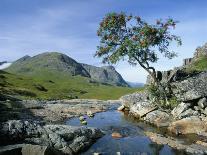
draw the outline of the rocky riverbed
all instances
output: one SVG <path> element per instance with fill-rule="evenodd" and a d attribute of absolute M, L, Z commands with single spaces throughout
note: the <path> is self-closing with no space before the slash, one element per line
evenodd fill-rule
<path fill-rule="evenodd" d="M 103 136 L 103 133 L 100 129 L 87 127 L 78 127 L 66 125 L 63 125 L 65 120 L 69 118 L 87 114 L 87 112 L 94 113 L 104 111 L 108 109 L 119 102 L 115 101 L 87 100 L 80 100 L 67 100 L 45 101 L 30 100 L 20 101 L 10 101 L 12 100 L 1 101 L 1 114 L 0 135 L 1 139 L 0 144 L 0 154 L 21 154 L 25 155 L 40 154 L 76 154 L 92 145 L 97 139 Z"/>
<path fill-rule="evenodd" d="M 174 144 L 178 143 L 176 139 L 168 136 L 164 136 L 157 133 L 146 133 L 154 142 L 161 144 L 167 144 L 172 147 L 176 149 L 180 149 L 184 150 L 188 153 L 197 154 L 207 154 L 207 145 L 206 141 L 207 131 L 207 78 L 207 72 L 202 72 L 191 77 L 186 78 L 183 80 L 170 83 L 172 87 L 172 90 L 176 97 L 179 103 L 176 107 L 172 110 L 161 109 L 154 105 L 150 99 L 149 101 L 149 95 L 145 92 L 132 94 L 121 97 L 122 107 L 121 105 L 120 110 L 128 111 L 133 116 L 156 126 L 160 128 L 166 128 L 168 132 L 173 134 L 179 137 L 179 135 L 195 134 L 195 135 L 204 137 L 200 140 L 196 141 L 189 145 L 185 145 L 181 144 L 176 145 Z"/>

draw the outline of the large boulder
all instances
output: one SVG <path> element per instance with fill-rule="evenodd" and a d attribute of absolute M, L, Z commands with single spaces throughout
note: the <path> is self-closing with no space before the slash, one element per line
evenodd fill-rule
<path fill-rule="evenodd" d="M 183 102 L 181 103 L 171 111 L 171 115 L 172 114 L 174 118 L 180 118 L 180 115 L 185 111 L 190 108 L 191 104 L 189 103 L 185 103 Z"/>
<path fill-rule="evenodd" d="M 158 108 L 149 102 L 139 102 L 135 104 L 130 107 L 130 109 L 129 113 L 135 117 L 137 118 L 141 118 L 148 114 L 149 113 L 155 110 L 156 109 Z"/>
<path fill-rule="evenodd" d="M 81 127 L 77 127 L 65 125 L 43 125 L 27 121 L 17 120 L 12 120 L 1 124 L 0 136 L 1 138 L 1 145 L 6 145 L 14 143 L 25 143 L 46 146 L 38 149 L 43 152 L 51 150 L 50 147 L 63 153 L 70 154 L 77 154 L 77 153 L 93 144 L 94 141 L 102 136 L 103 134 L 100 130 L 95 128 Z M 28 151 L 33 151 L 31 150 L 25 149 Z"/>
<path fill-rule="evenodd" d="M 150 112 L 147 114 L 146 115 L 144 118 L 145 121 L 155 125 L 158 127 L 165 127 L 169 125 L 172 119 L 172 118 L 167 112 L 159 110 L 155 110 L 155 111 Z"/>
<path fill-rule="evenodd" d="M 202 132 L 205 132 L 207 129 L 207 123 L 206 121 L 201 119 L 200 117 L 196 116 L 190 116 L 192 117 L 187 117 L 177 121 L 172 122 L 168 128 L 169 130 L 170 131 L 176 134 L 198 134 Z"/>
<path fill-rule="evenodd" d="M 123 104 L 125 108 L 129 108 L 133 105 L 140 102 L 145 101 L 147 101 L 147 96 L 148 96 L 146 92 L 138 92 L 140 93 L 135 93 L 126 95 L 121 97 L 120 100 L 122 104 L 122 106 Z"/>
<path fill-rule="evenodd" d="M 152 103 L 148 100 L 148 94 L 145 92 L 138 92 L 140 93 L 135 93 L 127 95 L 121 97 L 120 99 L 125 110 L 129 110 L 130 115 L 132 115 L 137 118 L 141 118 L 145 116 L 149 113 L 157 109 L 157 107 Z"/>
<path fill-rule="evenodd" d="M 174 94 L 177 98 L 179 101 L 183 101 L 185 102 L 194 100 L 198 100 L 199 99 L 207 96 L 207 72 L 203 72 L 201 73 L 196 75 L 192 77 L 186 79 L 182 81 L 171 83 L 172 89 L 172 90 Z"/>

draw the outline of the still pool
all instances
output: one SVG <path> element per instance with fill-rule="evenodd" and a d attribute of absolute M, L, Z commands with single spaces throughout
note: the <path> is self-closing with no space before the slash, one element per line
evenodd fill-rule
<path fill-rule="evenodd" d="M 146 136 L 145 137 L 144 131 L 154 131 L 157 129 L 141 121 L 138 121 L 121 112 L 114 110 L 109 110 L 109 111 L 98 113 L 92 118 L 87 118 L 86 120 L 88 124 L 86 126 L 92 127 L 96 127 L 101 129 L 105 132 L 104 136 L 96 141 L 89 149 L 82 153 L 84 155 L 90 155 L 94 153 L 100 153 L 103 155 L 117 154 L 118 151 L 123 155 L 178 155 L 182 155 L 183 153 L 175 150 L 166 145 L 158 145 L 154 143 Z M 81 126 L 79 118 L 73 118 L 66 121 L 66 124 L 74 126 Z M 110 135 L 114 132 L 118 132 L 124 137 L 115 139 Z"/>

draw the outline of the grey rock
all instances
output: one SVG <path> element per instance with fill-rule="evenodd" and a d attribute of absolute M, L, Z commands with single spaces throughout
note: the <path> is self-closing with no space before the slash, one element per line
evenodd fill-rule
<path fill-rule="evenodd" d="M 22 152 L 21 151 L 23 146 L 27 145 L 25 144 L 16 144 L 12 145 L 2 146 L 0 148 L 0 155 L 22 155 Z"/>
<path fill-rule="evenodd" d="M 205 97 L 201 99 L 198 101 L 198 106 L 203 109 L 207 107 L 207 99 Z"/>
<path fill-rule="evenodd" d="M 139 102 L 146 101 L 147 101 L 147 98 L 148 96 L 146 92 L 138 92 L 140 93 L 135 93 L 127 95 L 121 97 L 120 100 L 125 107 L 128 108 L 135 104 Z"/>
<path fill-rule="evenodd" d="M 4 143 L 22 142 L 44 146 L 46 146 L 47 147 L 43 147 L 33 146 L 35 147 L 33 148 L 38 147 L 40 151 L 44 152 L 48 150 L 51 147 L 64 153 L 71 154 L 71 152 L 76 152 L 76 153 L 89 146 L 97 139 L 101 137 L 103 134 L 101 130 L 93 128 L 81 127 L 77 127 L 65 125 L 40 125 L 40 124 L 27 121 L 17 120 L 12 120 L 1 124 L 2 129 L 1 127 L 0 134 L 1 138 Z M 28 148 L 27 149 L 27 151 L 31 151 Z M 35 148 L 34 151 L 32 152 L 35 152 Z"/>
<path fill-rule="evenodd" d="M 178 100 L 187 102 L 190 101 L 195 100 L 201 98 L 205 98 L 203 97 L 207 96 L 207 72 L 203 72 L 201 73 L 196 75 L 192 77 L 191 77 L 179 82 L 175 82 L 171 83 L 172 90 L 174 95 L 176 96 Z"/>
<path fill-rule="evenodd" d="M 178 116 L 177 118 L 180 119 L 192 116 L 198 116 L 199 114 L 199 112 L 191 109 L 187 109 L 187 110 L 183 112 L 179 115 Z"/>
<path fill-rule="evenodd" d="M 23 146 L 22 149 L 22 155 L 63 155 L 63 153 L 52 148 L 52 147 L 45 146 L 35 145 L 27 144 Z"/>
<path fill-rule="evenodd" d="M 171 121 L 172 118 L 171 117 L 168 113 L 160 110 L 156 110 L 154 111 L 153 111 L 147 114 L 146 115 L 144 118 L 145 121 L 155 125 L 159 127 L 164 127 L 168 126 Z"/>
<path fill-rule="evenodd" d="M 113 66 L 108 66 L 98 67 L 86 64 L 82 64 L 83 68 L 88 72 L 92 80 L 94 80 L 94 82 L 99 82 L 104 84 L 108 84 L 120 86 L 130 86 L 127 83 L 122 77 L 115 69 Z"/>
<path fill-rule="evenodd" d="M 171 111 L 171 115 L 172 114 L 174 118 L 180 118 L 180 116 L 185 110 L 186 112 L 187 108 L 188 110 L 191 105 L 190 103 L 185 103 L 183 102 L 181 103 Z"/>
<path fill-rule="evenodd" d="M 157 109 L 158 108 L 149 102 L 139 102 L 135 104 L 130 107 L 130 109 L 129 113 L 135 117 L 139 118 L 143 117 L 147 114 Z"/>

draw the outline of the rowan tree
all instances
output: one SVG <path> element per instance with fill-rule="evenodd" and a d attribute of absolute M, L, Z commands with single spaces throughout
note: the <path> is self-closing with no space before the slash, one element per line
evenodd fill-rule
<path fill-rule="evenodd" d="M 95 56 L 103 58 L 103 63 L 110 63 L 114 64 L 121 60 L 126 60 L 132 65 L 139 65 L 147 71 L 153 80 L 153 84 L 157 85 L 159 81 L 158 80 L 156 74 L 156 70 L 153 66 L 153 63 L 156 63 L 158 61 L 160 54 L 169 59 L 176 57 L 178 55 L 173 51 L 169 50 L 170 45 L 174 40 L 178 45 L 182 45 L 181 40 L 178 36 L 171 34 L 171 30 L 175 29 L 177 22 L 170 18 L 165 20 L 159 19 L 154 24 L 150 24 L 145 21 L 139 16 L 127 15 L 124 13 L 108 13 L 103 19 L 100 23 L 100 25 L 97 31 L 97 34 L 100 38 L 100 44 L 97 49 Z"/>

